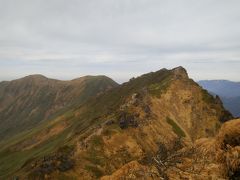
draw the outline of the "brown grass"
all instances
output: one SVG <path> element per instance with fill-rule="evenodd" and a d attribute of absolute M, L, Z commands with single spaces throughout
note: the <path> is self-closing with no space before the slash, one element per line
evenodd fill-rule
<path fill-rule="evenodd" d="M 216 138 L 216 144 L 219 149 L 218 148 L 217 158 L 219 162 L 223 165 L 224 169 L 225 176 L 227 176 L 230 178 L 234 178 L 236 175 L 240 170 L 240 119 L 235 119 L 237 120 L 232 120 L 228 122 L 224 123 L 217 137 Z"/>

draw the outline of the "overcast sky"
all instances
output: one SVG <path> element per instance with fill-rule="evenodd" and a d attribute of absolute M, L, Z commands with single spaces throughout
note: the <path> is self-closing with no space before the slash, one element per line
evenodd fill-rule
<path fill-rule="evenodd" d="M 70 79 L 86 75 L 92 75 L 103 74 L 111 77 L 118 82 L 123 82 L 134 76 L 164 68 L 172 68 L 180 65 L 185 67 L 192 78 L 196 80 L 205 79 L 226 79 L 240 81 L 240 0 L 0 0 L 0 80 L 10 80 L 30 74 L 42 74 L 48 77 L 62 79 Z"/>

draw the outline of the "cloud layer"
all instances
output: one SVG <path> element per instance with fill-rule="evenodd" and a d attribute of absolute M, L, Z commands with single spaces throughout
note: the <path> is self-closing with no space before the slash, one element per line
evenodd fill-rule
<path fill-rule="evenodd" d="M 0 0 L 0 80 L 7 80 L 31 74 L 41 73 L 52 78 L 69 79 L 88 74 L 106 74 L 121 83 L 134 76 L 165 67 L 169 68 L 181 65 L 186 67 L 191 77 L 197 80 L 202 79 L 227 79 L 240 81 L 239 71 L 240 65 L 240 0 L 205 0 L 197 1 L 189 0 L 183 1 L 173 0 L 58 0 Z"/>

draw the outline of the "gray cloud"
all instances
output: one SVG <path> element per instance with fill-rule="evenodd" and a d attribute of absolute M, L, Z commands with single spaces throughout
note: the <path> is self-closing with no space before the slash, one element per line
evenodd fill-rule
<path fill-rule="evenodd" d="M 34 73 L 41 73 L 47 76 L 64 79 L 69 79 L 88 74 L 105 74 L 121 82 L 138 75 L 165 67 L 169 68 L 180 65 L 185 66 L 193 79 L 227 79 L 239 81 L 240 55 L 240 13 L 239 8 L 240 4 L 238 0 L 227 1 L 223 0 L 203 0 L 199 1 L 187 0 L 183 1 L 179 0 L 64 0 L 0 0 L 0 80 L 11 79 Z"/>

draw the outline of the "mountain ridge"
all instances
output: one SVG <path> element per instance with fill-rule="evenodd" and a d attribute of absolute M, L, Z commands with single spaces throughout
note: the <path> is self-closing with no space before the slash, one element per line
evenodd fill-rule
<path fill-rule="evenodd" d="M 104 76 L 92 76 L 79 78 L 73 81 L 63 81 L 52 79 L 47 78 L 41 75 L 31 75 L 19 79 L 7 82 L 0 84 L 0 127 L 2 128 L 2 132 L 0 134 L 1 137 L 8 135 L 8 131 L 18 124 L 27 127 L 30 124 L 34 125 L 39 123 L 41 121 L 49 119 L 53 115 L 58 111 L 71 106 L 72 105 L 83 102 L 92 96 L 103 91 L 118 85 L 118 84 L 111 79 Z M 21 126 L 19 130 L 22 128 Z"/>
<path fill-rule="evenodd" d="M 112 88 L 97 95 L 59 115 L 51 121 L 35 128 L 32 131 L 16 137 L 7 142 L 3 143 L 0 149 L 0 165 L 0 177 L 3 178 L 16 176 L 24 179 L 42 179 L 47 178 L 51 179 L 68 178 L 77 178 L 82 177 L 89 179 L 111 178 L 111 174 L 117 179 L 122 177 L 129 178 L 130 175 L 139 178 L 145 177 L 145 174 L 136 174 L 139 169 L 143 172 L 150 173 L 156 179 L 167 177 L 177 173 L 176 170 L 178 160 L 169 162 L 170 164 L 166 161 L 166 167 L 159 166 L 157 162 L 162 161 L 158 153 L 164 154 L 167 150 L 169 153 L 165 155 L 171 157 L 173 152 L 180 152 L 191 147 L 200 138 L 213 138 L 218 132 L 223 122 L 227 121 L 232 118 L 231 114 L 224 109 L 220 100 L 209 94 L 190 78 L 184 68 L 179 67 L 170 70 L 164 69 L 154 72 L 148 73 L 138 77 L 131 79 L 127 82 Z M 120 175 L 116 175 L 126 168 L 131 172 Z M 194 178 L 196 172 L 192 171 L 188 176 Z M 178 173 L 182 175 L 188 171 L 184 169 Z M 185 162 L 183 156 L 181 162 Z M 218 177 L 224 177 L 220 173 Z"/>

